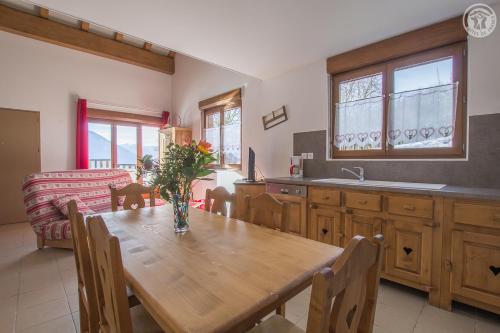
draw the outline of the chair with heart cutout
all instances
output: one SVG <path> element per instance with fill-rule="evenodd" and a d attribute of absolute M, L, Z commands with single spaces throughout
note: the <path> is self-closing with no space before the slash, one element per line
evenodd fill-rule
<path fill-rule="evenodd" d="M 123 206 L 123 210 L 133 210 L 146 207 L 147 205 L 143 195 L 147 194 L 149 197 L 149 207 L 155 207 L 155 196 L 154 189 L 137 183 L 132 183 L 120 189 L 110 185 L 109 187 L 111 192 L 111 207 L 113 212 L 117 211 L 119 206 Z M 123 197 L 125 198 L 120 202 Z"/>
<path fill-rule="evenodd" d="M 373 242 L 361 236 L 355 236 L 348 244 L 343 253 L 336 261 L 332 267 L 328 267 L 314 274 L 306 333 L 325 333 L 330 332 L 343 333 L 372 332 L 378 291 L 383 253 L 383 235 L 376 235 Z M 304 333 L 304 331 L 280 315 L 274 315 L 249 331 L 248 333 Z"/>

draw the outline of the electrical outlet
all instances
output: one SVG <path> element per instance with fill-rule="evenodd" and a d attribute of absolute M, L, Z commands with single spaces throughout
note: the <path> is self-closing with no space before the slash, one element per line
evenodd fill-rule
<path fill-rule="evenodd" d="M 303 159 L 306 160 L 304 159 L 308 159 L 308 153 L 303 153 L 301 154 Z"/>
<path fill-rule="evenodd" d="M 314 158 L 314 154 L 312 153 L 308 153 L 307 156 L 308 154 L 307 158 L 309 159 L 313 159 Z"/>

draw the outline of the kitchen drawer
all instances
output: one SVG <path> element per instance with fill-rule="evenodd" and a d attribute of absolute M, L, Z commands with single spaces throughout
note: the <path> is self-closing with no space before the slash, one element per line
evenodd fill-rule
<path fill-rule="evenodd" d="M 388 196 L 388 212 L 392 214 L 407 216 L 427 218 L 432 219 L 433 217 L 434 203 L 433 199 L 404 196 Z"/>
<path fill-rule="evenodd" d="M 459 202 L 455 202 L 453 209 L 454 222 L 459 223 L 480 226 L 495 228 L 500 228 L 500 207 L 486 204 L 467 203 Z"/>
<path fill-rule="evenodd" d="M 309 202 L 312 203 L 323 204 L 327 205 L 340 206 L 340 191 L 326 188 L 311 187 L 309 190 Z"/>
<path fill-rule="evenodd" d="M 366 210 L 377 211 L 381 211 L 381 195 L 373 194 L 362 193 L 352 192 L 345 192 L 345 206 L 349 208 L 361 209 Z"/>

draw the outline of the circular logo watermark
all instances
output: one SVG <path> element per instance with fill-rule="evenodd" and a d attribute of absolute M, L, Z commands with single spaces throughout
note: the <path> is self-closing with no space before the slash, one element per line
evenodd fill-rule
<path fill-rule="evenodd" d="M 486 37 L 492 33 L 496 27 L 497 19 L 495 11 L 489 6 L 481 3 L 477 3 L 468 7 L 465 12 L 463 16 L 463 23 L 464 27 L 470 36 L 478 38 L 482 38 Z"/>

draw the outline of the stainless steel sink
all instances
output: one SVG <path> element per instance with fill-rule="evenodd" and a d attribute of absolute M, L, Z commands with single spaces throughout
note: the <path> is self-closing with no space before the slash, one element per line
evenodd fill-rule
<path fill-rule="evenodd" d="M 447 185 L 443 184 L 419 183 L 396 182 L 390 181 L 385 181 L 367 180 L 361 181 L 352 179 L 334 178 L 323 179 L 313 180 L 313 182 L 319 182 L 335 184 L 347 185 L 364 186 L 383 187 L 400 188 L 413 189 L 417 189 L 438 190 L 443 188 Z"/>

